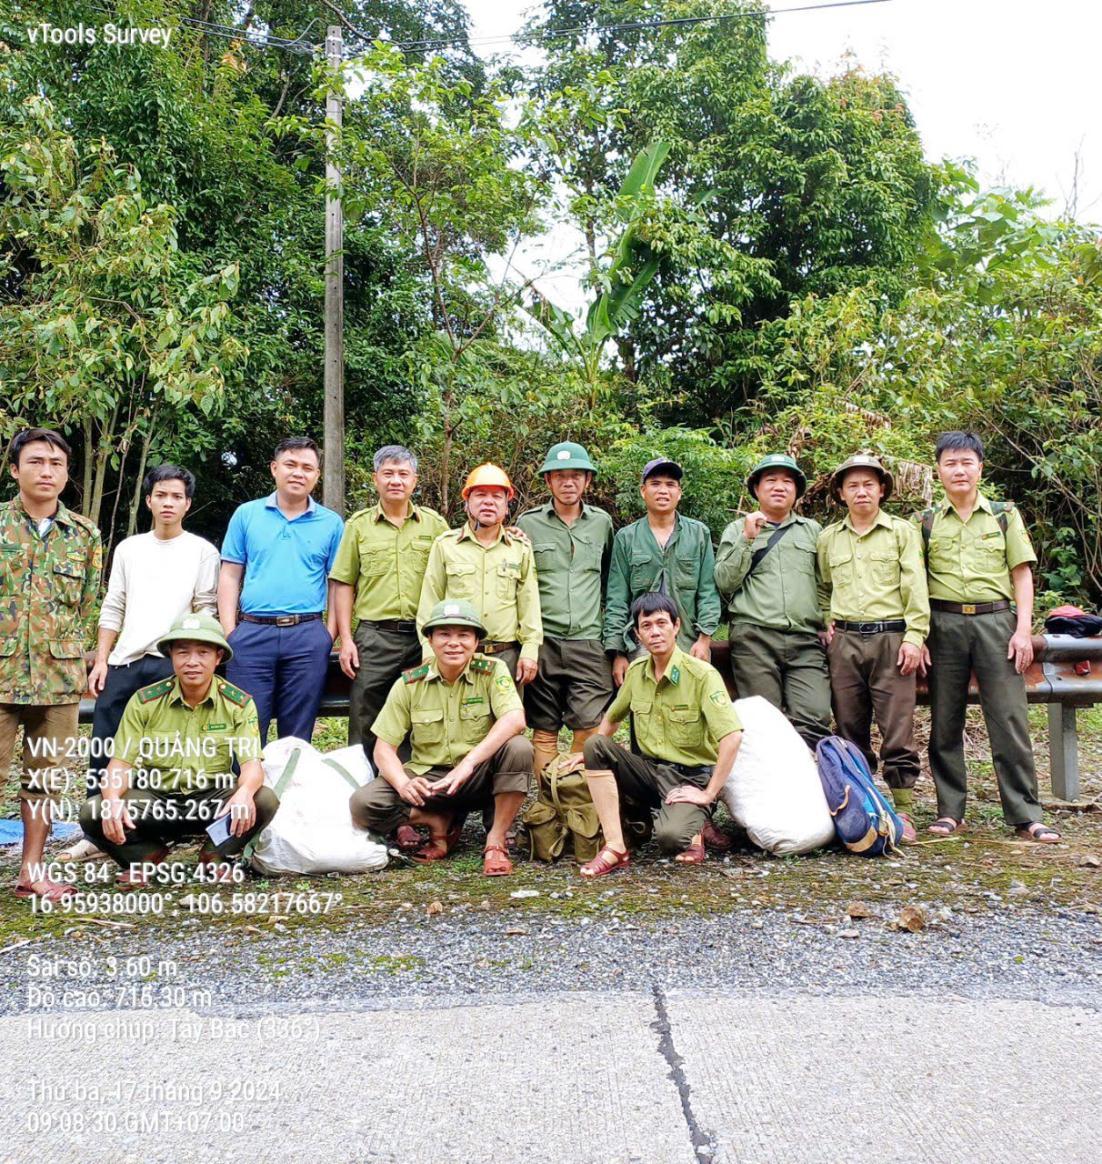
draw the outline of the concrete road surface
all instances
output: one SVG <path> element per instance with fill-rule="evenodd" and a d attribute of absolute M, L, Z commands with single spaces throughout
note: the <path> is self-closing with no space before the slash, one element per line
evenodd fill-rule
<path fill-rule="evenodd" d="M 465 997 L 456 1000 L 388 999 L 385 1006 L 342 1009 L 340 999 L 318 1000 L 323 1009 L 226 1009 L 36 1010 L 0 1018 L 0 1160 L 222 1164 L 280 1162 L 458 1162 L 514 1164 L 837 1162 L 1050 1162 L 1096 1164 L 1102 1157 L 1102 1015 L 1094 1009 L 1024 1000 L 787 994 L 751 997 L 734 992 L 669 990 Z"/>

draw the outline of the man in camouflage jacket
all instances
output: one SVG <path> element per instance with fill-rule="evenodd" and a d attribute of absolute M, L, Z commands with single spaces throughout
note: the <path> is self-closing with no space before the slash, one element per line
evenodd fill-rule
<path fill-rule="evenodd" d="M 99 532 L 89 520 L 72 512 L 58 500 L 68 480 L 69 446 L 57 432 L 40 428 L 24 430 L 13 439 L 9 451 L 10 472 L 20 488 L 17 497 L 0 505 L 0 772 L 9 772 L 19 728 L 24 728 L 20 799 L 24 835 L 21 867 L 15 889 L 16 896 L 59 900 L 73 889 L 44 877 L 43 853 L 58 794 L 68 785 L 76 751 L 79 699 L 86 686 L 85 629 L 97 601 L 102 562 Z"/>

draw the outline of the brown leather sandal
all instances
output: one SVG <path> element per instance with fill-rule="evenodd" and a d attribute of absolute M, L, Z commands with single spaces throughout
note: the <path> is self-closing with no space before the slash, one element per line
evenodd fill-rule
<path fill-rule="evenodd" d="M 581 866 L 579 870 L 580 875 L 587 878 L 592 878 L 608 874 L 619 868 L 624 868 L 630 864 L 630 855 L 626 850 L 622 852 L 605 845 L 594 859 Z"/>
<path fill-rule="evenodd" d="M 964 824 L 963 820 L 942 816 L 933 822 L 927 829 L 928 832 L 937 836 L 947 837 L 955 834 L 963 830 Z"/>
<path fill-rule="evenodd" d="M 14 896 L 21 899 L 31 899 L 36 898 L 53 903 L 59 902 L 75 892 L 75 886 L 55 881 L 48 878 L 43 878 L 27 884 L 17 882 L 13 888 Z"/>
<path fill-rule="evenodd" d="M 687 848 L 675 855 L 674 859 L 676 863 L 687 865 L 698 865 L 704 863 L 706 859 L 706 850 L 701 834 L 696 834 Z"/>
<path fill-rule="evenodd" d="M 1029 824 L 1016 827 L 1015 832 L 1021 838 L 1040 844 L 1055 844 L 1062 840 L 1061 833 L 1037 820 Z"/>
<path fill-rule="evenodd" d="M 428 841 L 424 842 L 418 850 L 411 854 L 411 860 L 417 863 L 432 863 L 446 858 L 453 851 L 461 835 L 461 827 L 454 826 L 443 834 L 432 834 Z"/>

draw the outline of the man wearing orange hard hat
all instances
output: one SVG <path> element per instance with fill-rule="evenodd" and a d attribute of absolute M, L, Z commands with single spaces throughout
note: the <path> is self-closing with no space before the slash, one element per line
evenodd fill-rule
<path fill-rule="evenodd" d="M 516 494 L 507 472 L 490 462 L 475 468 L 468 476 L 461 493 L 469 519 L 461 527 L 440 535 L 431 549 L 421 591 L 417 622 L 422 625 L 438 602 L 461 600 L 471 603 L 486 630 L 481 653 L 502 660 L 520 687 L 536 677 L 539 648 L 543 639 L 539 594 L 532 550 L 529 542 L 504 528 L 510 504 Z"/>

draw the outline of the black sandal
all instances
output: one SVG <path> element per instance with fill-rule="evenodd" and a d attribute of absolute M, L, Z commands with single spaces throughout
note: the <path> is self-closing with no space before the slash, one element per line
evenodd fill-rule
<path fill-rule="evenodd" d="M 1039 822 L 1032 822 L 1026 825 L 1017 826 L 1015 831 L 1018 836 L 1038 844 L 1055 844 L 1062 840 L 1061 835 L 1054 829 Z"/>
<path fill-rule="evenodd" d="M 938 818 L 927 828 L 927 831 L 937 836 L 948 837 L 953 835 L 962 830 L 964 825 L 963 820 L 943 816 Z"/>

